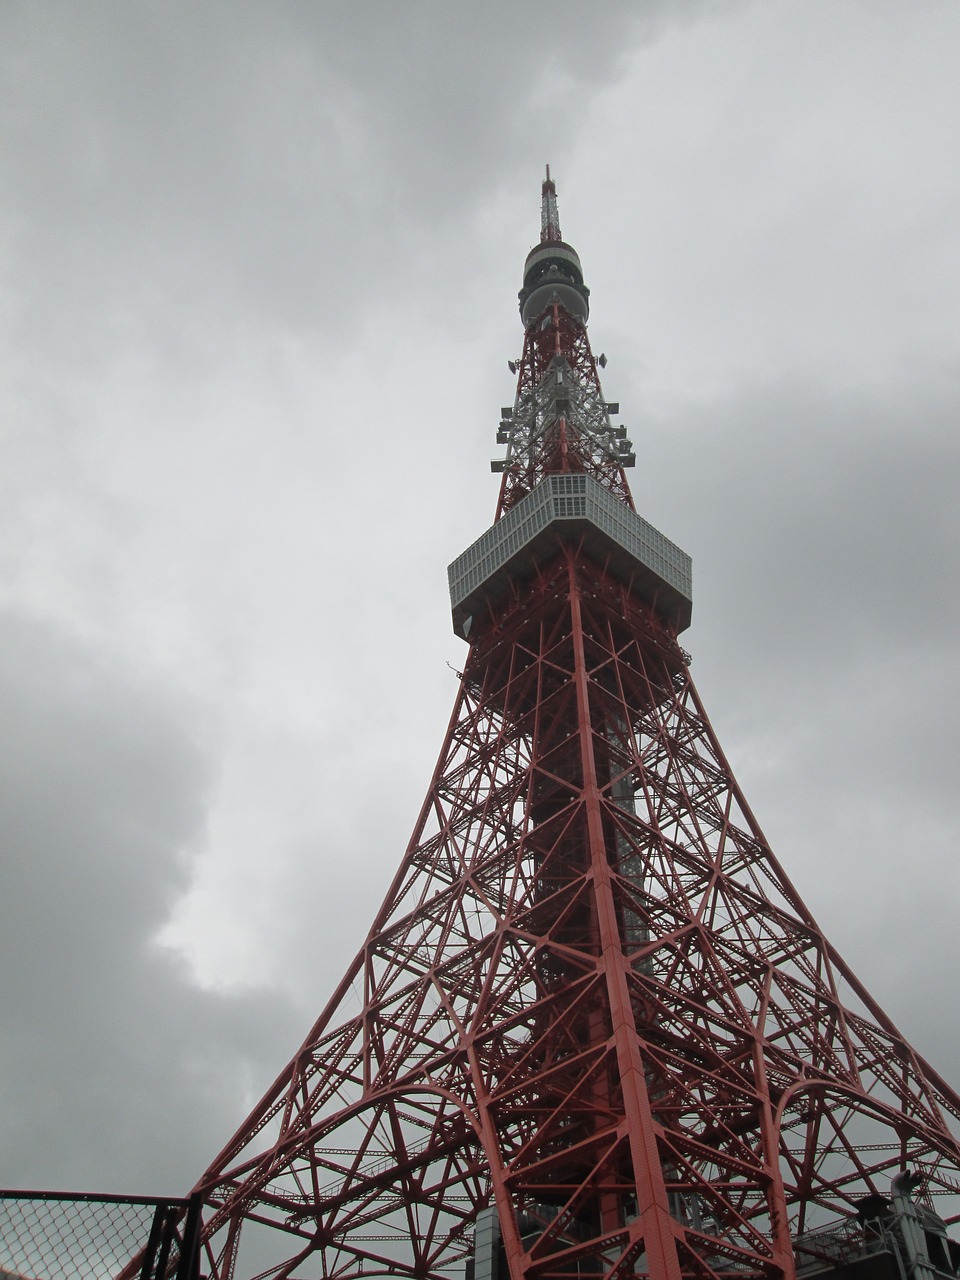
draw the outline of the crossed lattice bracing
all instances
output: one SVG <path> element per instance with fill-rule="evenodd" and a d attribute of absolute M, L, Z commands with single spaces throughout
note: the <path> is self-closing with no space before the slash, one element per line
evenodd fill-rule
<path fill-rule="evenodd" d="M 835 1268 L 881 1238 L 868 1212 L 909 1168 L 923 1204 L 948 1222 L 960 1220 L 960 1099 L 911 1049 L 830 946 L 772 854 L 732 775 L 694 687 L 677 633 L 690 608 L 667 607 L 661 570 L 589 526 L 585 504 L 579 521 L 538 526 L 537 538 L 481 569 L 470 589 L 468 656 L 452 718 L 412 838 L 365 943 L 299 1051 L 197 1185 L 205 1201 L 204 1258 L 209 1276 L 525 1280 L 791 1277 L 797 1266 Z M 520 300 L 526 328 L 515 399 L 498 436 L 507 447 L 497 520 L 553 473 L 587 473 L 632 510 L 624 466 L 633 461 L 622 428 L 613 429 L 585 329 L 587 295 L 576 254 L 560 238 L 554 183 L 546 176 L 542 246 L 530 253 Z"/>
<path fill-rule="evenodd" d="M 598 479 L 632 509 L 633 502 L 623 469 L 623 463 L 585 328 L 556 303 L 527 330 L 508 434 L 508 452 L 498 505 L 497 518 L 523 498 L 545 474 L 571 469 L 585 471 Z"/>
<path fill-rule="evenodd" d="M 568 1275 L 575 1264 L 601 1275 L 789 1273 L 791 1240 L 827 1220 L 848 1214 L 906 1163 L 922 1172 L 941 1212 L 958 1186 L 958 1152 L 943 1115 L 957 1116 L 957 1103 L 866 998 L 831 950 L 780 869 L 746 807 L 704 714 L 679 645 L 627 588 L 559 539 L 555 554 L 527 588 L 524 608 L 508 602 L 471 649 L 451 724 L 410 847 L 365 945 L 297 1057 L 206 1176 L 208 1262 L 213 1275 L 230 1275 L 238 1248 L 242 1274 L 444 1276 L 464 1274 L 479 1212 L 496 1203 L 507 1257 L 530 1278 Z"/>

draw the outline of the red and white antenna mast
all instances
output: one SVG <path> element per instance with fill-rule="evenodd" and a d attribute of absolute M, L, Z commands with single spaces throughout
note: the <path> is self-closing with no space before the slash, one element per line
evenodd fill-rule
<path fill-rule="evenodd" d="M 610 421 L 619 412 L 618 404 L 604 400 L 597 367 L 605 365 L 605 357 L 594 359 L 587 334 L 590 289 L 585 285 L 579 255 L 561 236 L 555 184 L 548 165 L 542 186 L 540 242 L 527 254 L 519 300 L 524 333 L 523 355 L 509 366 L 518 375 L 515 402 L 503 410 L 497 442 L 507 445 L 506 457 L 492 462 L 492 470 L 503 474 L 497 514 L 498 519 L 552 472 L 585 471 L 632 508 L 633 502 L 624 472 L 636 459 L 625 428 Z"/>
<path fill-rule="evenodd" d="M 560 228 L 555 185 L 550 175 L 549 163 L 546 167 L 546 176 L 542 185 L 541 232 L 541 242 L 562 242 Z"/>

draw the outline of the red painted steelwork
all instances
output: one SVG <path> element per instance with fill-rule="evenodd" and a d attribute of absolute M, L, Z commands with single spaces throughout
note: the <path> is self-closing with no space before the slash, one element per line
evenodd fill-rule
<path fill-rule="evenodd" d="M 562 415 L 546 426 L 534 447 L 516 454 L 504 472 L 497 508 L 497 519 L 524 497 L 546 474 L 565 471 L 585 471 L 597 478 L 633 510 L 634 504 L 622 465 L 603 450 L 572 420 Z M 517 405 L 534 399 L 555 360 L 561 360 L 565 369 L 569 369 L 578 387 L 588 389 L 591 397 L 602 403 L 602 393 L 596 361 L 592 354 L 585 326 L 572 316 L 559 303 L 554 303 L 526 331 L 518 376 Z"/>
<path fill-rule="evenodd" d="M 555 184 L 550 175 L 549 165 L 547 165 L 545 178 L 542 187 L 541 236 L 541 243 L 554 242 L 562 242 L 556 198 L 556 189 Z"/>
<path fill-rule="evenodd" d="M 363 947 L 304 1044 L 198 1184 L 206 1202 L 205 1265 L 211 1276 L 330 1277 L 389 1276 L 428 1280 L 489 1272 L 474 1246 L 477 1217 L 496 1206 L 505 1264 L 514 1280 L 568 1280 L 573 1275 L 661 1280 L 794 1276 L 793 1242 L 832 1217 L 853 1221 L 863 1196 L 888 1193 L 891 1176 L 907 1165 L 922 1176 L 926 1199 L 948 1218 L 960 1211 L 960 1150 L 946 1120 L 960 1118 L 960 1099 L 913 1051 L 831 948 L 775 859 L 738 788 L 701 705 L 674 630 L 569 535 L 557 534 L 528 577 L 476 622 L 452 719 L 408 849 Z M 542 444 L 505 474 L 498 511 L 505 511 L 551 469 L 588 469 L 629 503 L 624 471 L 560 413 L 544 425 Z M 600 394 L 583 326 L 555 303 L 527 329 L 517 394 L 539 395 L 559 356 L 580 381 L 581 398 Z"/>

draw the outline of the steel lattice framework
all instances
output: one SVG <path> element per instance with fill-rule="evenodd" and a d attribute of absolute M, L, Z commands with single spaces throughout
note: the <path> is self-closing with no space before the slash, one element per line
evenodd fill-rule
<path fill-rule="evenodd" d="M 677 634 L 685 619 L 664 560 L 630 561 L 620 541 L 593 526 L 575 495 L 597 484 L 634 517 L 623 469 L 630 447 L 612 425 L 586 335 L 587 293 L 575 254 L 562 240 L 548 171 L 540 245 L 529 254 L 520 306 L 526 330 L 516 400 L 500 426 L 507 450 L 496 525 L 475 547 L 500 557 L 474 572 L 465 670 L 442 750 L 409 846 L 364 945 L 298 1053 L 197 1185 L 205 1200 L 205 1264 L 211 1276 L 448 1278 L 523 1277 L 793 1277 L 798 1258 L 836 1258 L 836 1241 L 861 1231 L 864 1206 L 889 1194 L 891 1179 L 909 1167 L 922 1202 L 949 1222 L 960 1210 L 960 1150 L 947 1122 L 960 1119 L 960 1100 L 903 1039 L 828 943 L 777 862 L 741 794 L 696 693 Z M 524 533 L 523 507 L 554 475 L 587 476 L 550 522 Z M 510 512 L 518 531 L 496 542 L 500 518 Z"/>

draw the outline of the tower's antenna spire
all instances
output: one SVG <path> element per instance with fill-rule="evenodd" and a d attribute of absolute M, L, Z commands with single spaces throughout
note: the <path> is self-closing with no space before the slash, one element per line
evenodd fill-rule
<path fill-rule="evenodd" d="M 546 164 L 546 176 L 542 185 L 541 232 L 541 242 L 558 242 L 562 240 L 561 236 L 555 184 L 550 175 L 550 166 Z"/>

